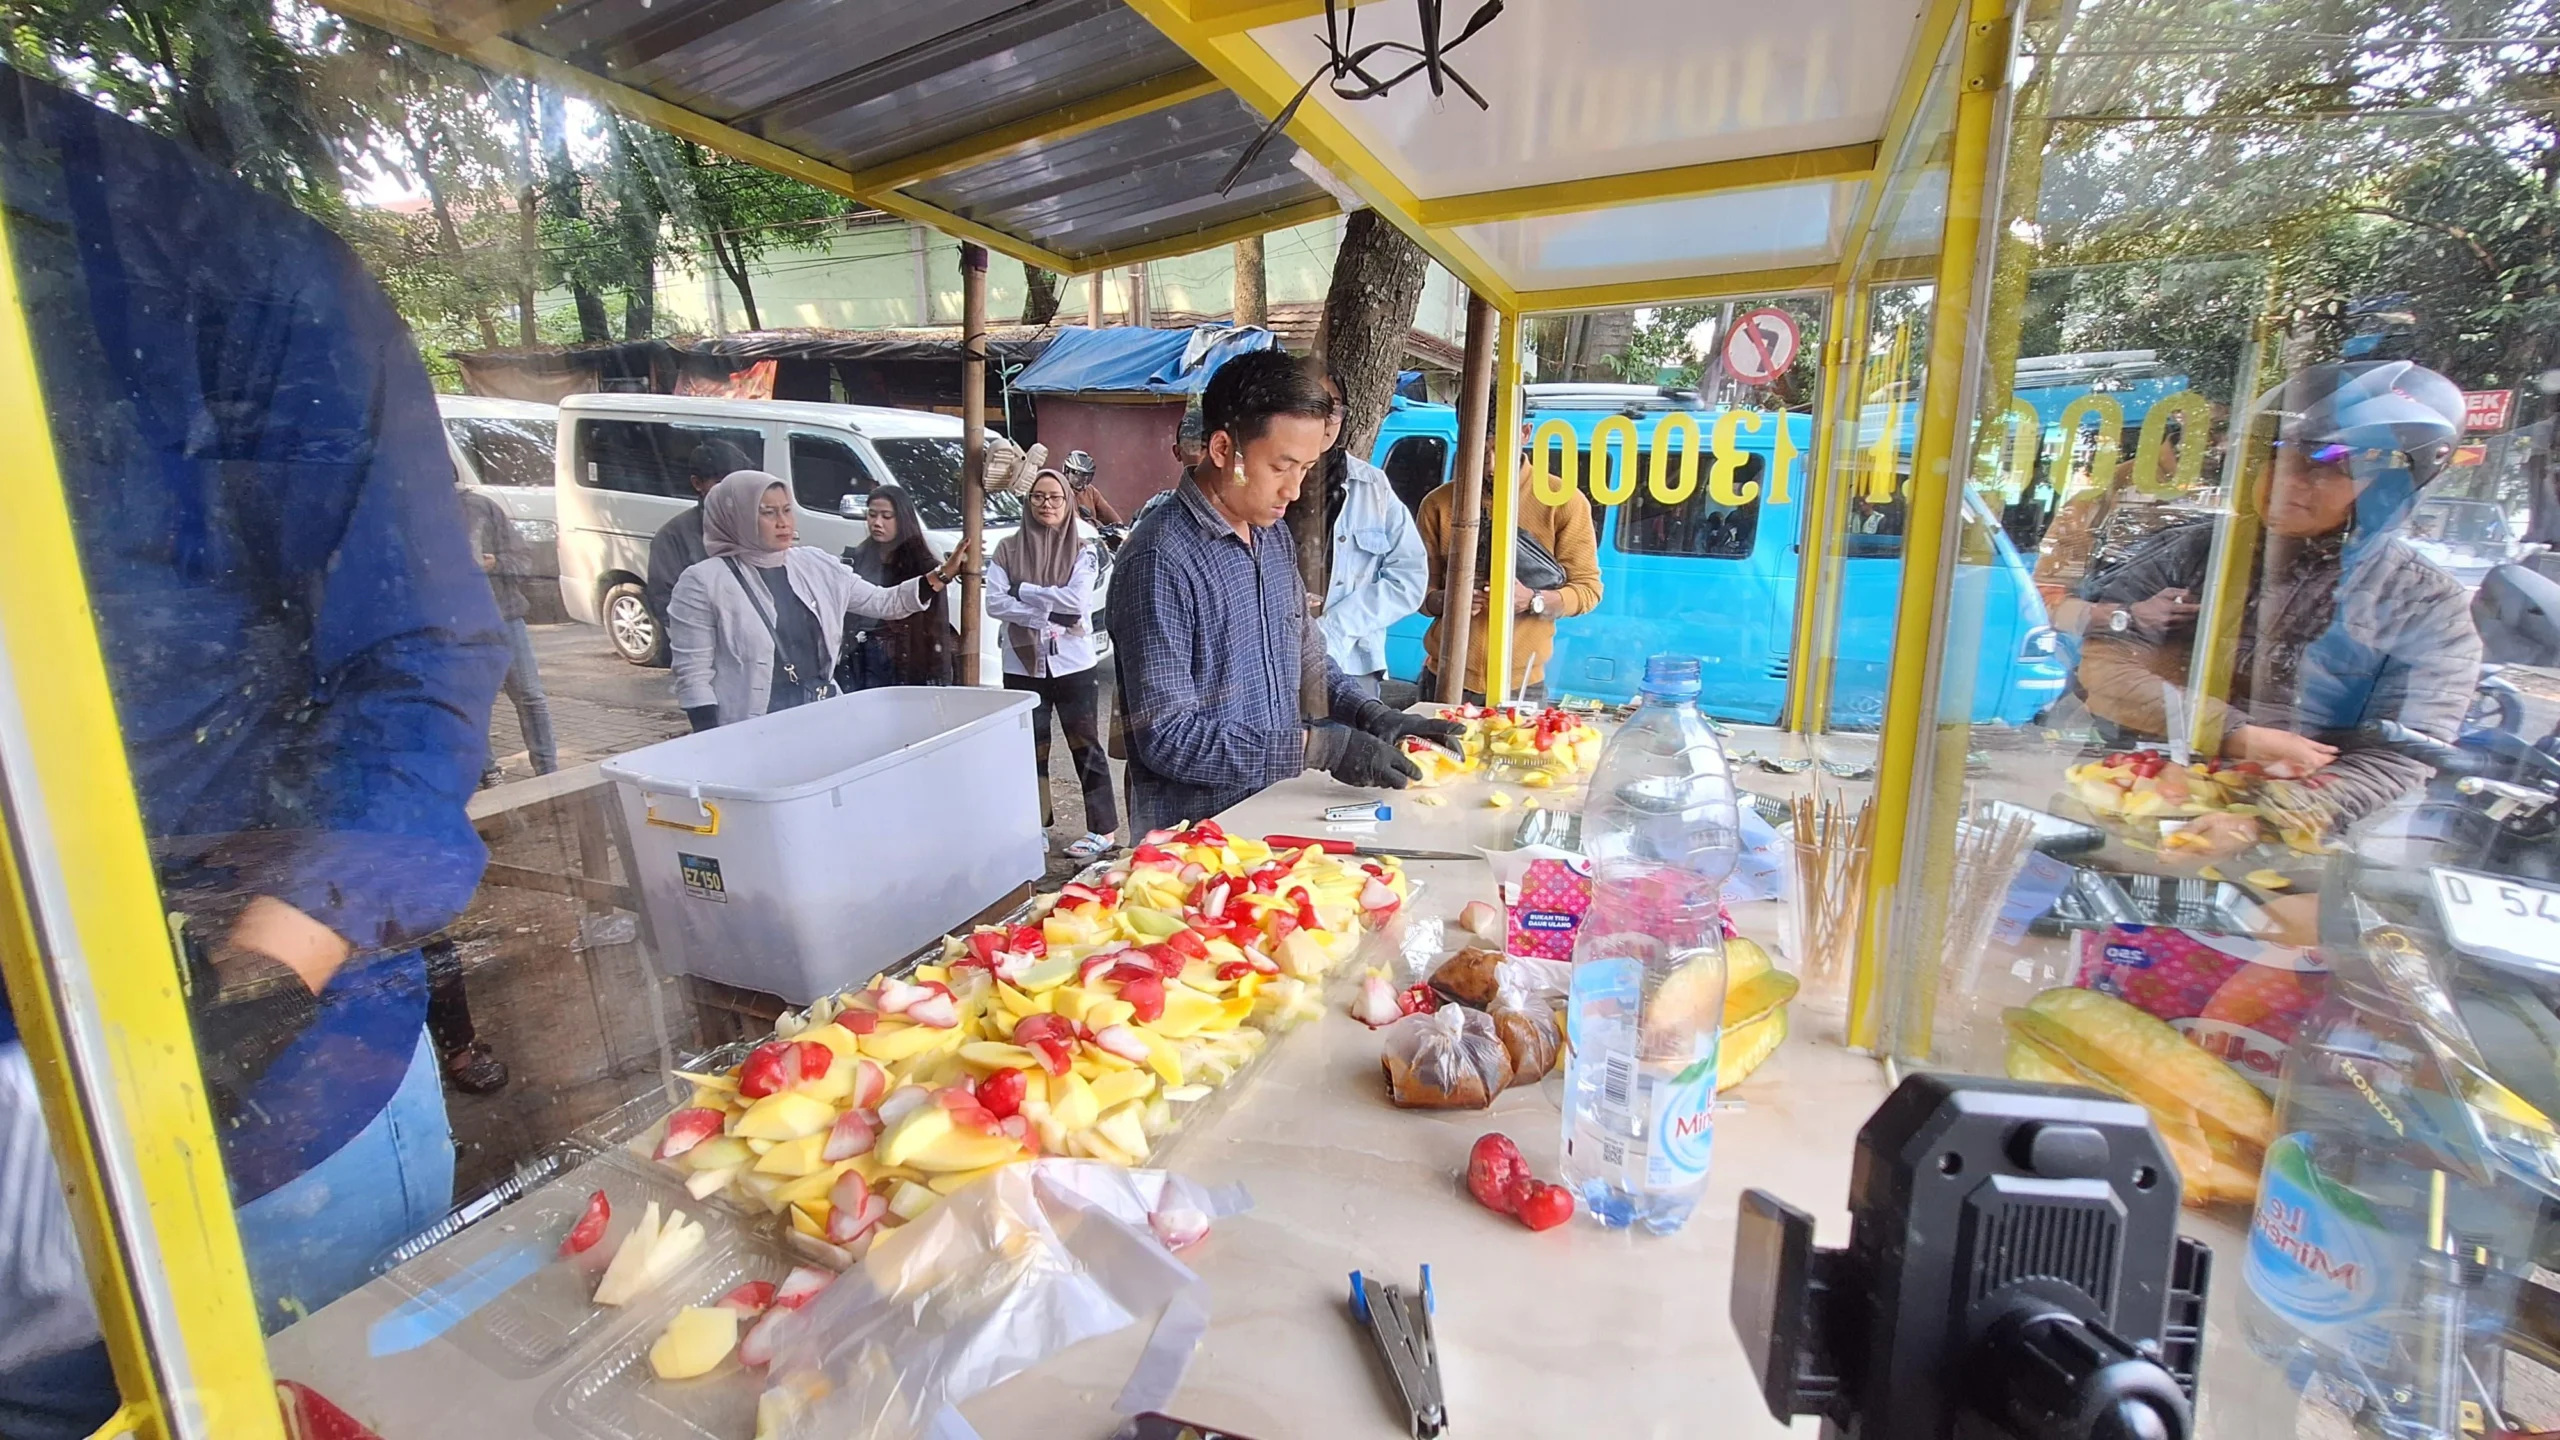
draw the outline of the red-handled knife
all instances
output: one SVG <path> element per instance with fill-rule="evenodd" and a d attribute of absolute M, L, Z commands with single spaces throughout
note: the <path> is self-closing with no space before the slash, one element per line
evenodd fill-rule
<path fill-rule="evenodd" d="M 1331 854 L 1377 857 L 1390 856 L 1409 860 L 1432 861 L 1468 861 L 1483 858 L 1478 854 L 1414 849 L 1394 846 L 1362 844 L 1339 838 L 1324 838 L 1273 834 L 1262 838 L 1274 851 L 1313 848 Z"/>

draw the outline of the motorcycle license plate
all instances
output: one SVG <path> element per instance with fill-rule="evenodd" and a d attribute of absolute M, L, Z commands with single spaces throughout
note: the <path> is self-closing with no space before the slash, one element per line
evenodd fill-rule
<path fill-rule="evenodd" d="M 2560 891 L 2508 878 L 2442 867 L 2429 868 L 2439 910 L 2449 938 L 2459 949 L 2484 959 L 2560 972 Z"/>

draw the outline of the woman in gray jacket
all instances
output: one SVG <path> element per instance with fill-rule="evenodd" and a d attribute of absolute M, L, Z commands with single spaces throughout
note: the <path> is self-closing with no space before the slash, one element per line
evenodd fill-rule
<path fill-rule="evenodd" d="M 770 473 L 745 469 L 725 477 L 703 500 L 706 559 L 685 570 L 669 600 L 670 650 L 679 703 L 697 731 L 820 699 L 835 693 L 832 675 L 848 613 L 895 620 L 921 611 L 937 597 L 963 559 L 957 552 L 938 569 L 893 587 L 874 586 L 821 549 L 797 545 L 795 508 L 788 486 Z"/>

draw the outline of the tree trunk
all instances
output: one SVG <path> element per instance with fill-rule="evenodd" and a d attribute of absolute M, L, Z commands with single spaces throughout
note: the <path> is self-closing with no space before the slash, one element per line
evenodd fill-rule
<path fill-rule="evenodd" d="M 1020 319 L 1022 325 L 1032 327 L 1046 326 L 1054 319 L 1060 307 L 1062 295 L 1061 277 L 1055 272 L 1035 266 L 1025 266 L 1025 296 Z"/>
<path fill-rule="evenodd" d="M 584 217 L 581 181 L 568 150 L 564 92 L 554 88 L 541 90 L 542 135 L 546 154 L 546 184 L 552 209 L 564 219 L 574 222 Z M 608 343 L 614 338 L 602 295 L 571 268 L 564 266 L 579 320 L 581 340 L 587 343 Z"/>
<path fill-rule="evenodd" d="M 533 81 L 524 81 L 522 109 L 519 116 L 516 186 L 518 269 L 516 298 L 519 344 L 528 348 L 539 344 L 537 306 L 540 271 L 539 223 L 534 161 L 537 114 Z"/>
<path fill-rule="evenodd" d="M 1345 450 L 1365 458 L 1388 409 L 1425 279 L 1428 259 L 1414 242 L 1373 211 L 1364 209 L 1349 216 L 1332 276 L 1323 319 L 1323 355 L 1344 388 L 1348 409 L 1343 432 Z"/>
<path fill-rule="evenodd" d="M 748 331 L 761 331 L 762 326 L 747 267 L 742 256 L 733 255 L 731 248 L 724 247 L 716 233 L 711 238 L 711 246 L 716 260 L 738 293 L 746 318 Z"/>
<path fill-rule="evenodd" d="M 1236 242 L 1234 246 L 1234 284 L 1233 323 L 1238 327 L 1268 324 L 1267 286 L 1263 237 L 1257 236 Z"/>
<path fill-rule="evenodd" d="M 1342 387 L 1347 408 L 1340 444 L 1348 454 L 1366 458 L 1386 414 L 1425 279 L 1428 259 L 1416 244 L 1373 210 L 1363 209 L 1348 217 L 1323 313 L 1319 353 Z M 1321 597 L 1328 589 L 1331 547 L 1324 486 L 1310 484 L 1289 508 L 1288 518 L 1303 582 L 1310 594 Z M 1303 687 L 1302 706 L 1310 718 L 1321 718 L 1328 705 L 1312 684 Z"/>
<path fill-rule="evenodd" d="M 632 286 L 625 291 L 623 331 L 625 340 L 647 339 L 654 331 L 654 260 L 641 261 L 641 272 Z"/>

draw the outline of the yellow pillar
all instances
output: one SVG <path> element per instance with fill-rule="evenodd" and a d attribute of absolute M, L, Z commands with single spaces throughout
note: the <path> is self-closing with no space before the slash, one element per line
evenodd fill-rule
<path fill-rule="evenodd" d="M 1832 292 L 1828 312 L 1812 464 L 1806 484 L 1786 723 L 1797 734 L 1814 735 L 1826 724 L 1837 644 L 1838 565 L 1847 495 L 1847 469 L 1839 464 L 1844 447 L 1853 454 L 1862 405 L 1859 394 L 1865 351 L 1865 288 L 1844 279 Z"/>
<path fill-rule="evenodd" d="M 1923 853 L 1931 810 L 1925 790 L 1946 769 L 1932 752 L 1941 741 L 1940 675 L 1933 659 L 1941 606 L 1950 581 L 1948 537 L 1962 521 L 1961 489 L 1968 478 L 1954 461 L 1962 446 L 1963 394 L 1978 356 L 1971 346 L 1981 243 L 1988 201 L 1998 103 L 2007 78 L 2013 28 L 2004 0 L 1971 0 L 1964 21 L 1946 205 L 1936 273 L 1925 386 L 1912 465 L 1899 595 L 1874 794 L 1874 843 L 1848 1018 L 1849 1043 L 1877 1049 L 1884 1037 L 1888 966 L 1895 931 L 1916 936 L 1932 933 L 1927 913 L 1945 900 L 1906 875 L 1906 862 Z M 1956 717 L 1954 780 L 1962 780 L 1963 711 Z"/>
<path fill-rule="evenodd" d="M 9 823 L 0 827 L 0 971 L 37 1085 L 127 1417 L 144 1440 L 282 1440 L 282 1426 L 162 903 L 96 637 L 7 235 L 0 230 L 0 424 L 18 437 L 12 520 L 0 529 L 0 788 L 5 788 Z"/>
<path fill-rule="evenodd" d="M 1518 434 L 1522 413 L 1522 317 L 1514 311 L 1502 313 L 1501 344 L 1495 379 L 1494 422 L 1487 438 L 1494 469 L 1486 520 L 1492 531 L 1487 575 L 1479 581 L 1489 589 L 1485 695 L 1489 704 L 1500 704 L 1509 698 L 1514 636 L 1509 600 L 1511 577 L 1515 572 L 1517 545 Z M 1453 596 L 1447 602 L 1453 609 L 1460 601 Z"/>

